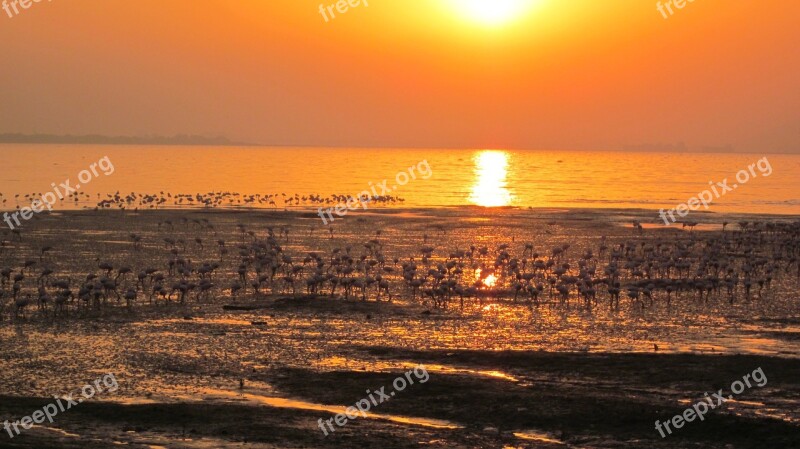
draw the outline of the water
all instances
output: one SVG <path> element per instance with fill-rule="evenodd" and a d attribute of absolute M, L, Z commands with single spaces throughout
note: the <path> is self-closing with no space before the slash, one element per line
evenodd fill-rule
<path fill-rule="evenodd" d="M 710 211 L 786 214 L 800 214 L 800 155 L 714 154 L 493 150 L 274 148 L 55 145 L 0 145 L 4 171 L 0 175 L 0 207 L 7 209 L 28 205 L 24 197 L 15 200 L 14 195 L 49 191 L 52 183 L 77 182 L 77 173 L 107 155 L 115 167 L 112 175 L 100 175 L 80 189 L 88 195 L 78 206 L 93 206 L 108 193 L 202 193 L 214 191 L 229 191 L 247 194 L 357 194 L 365 190 L 383 193 L 378 186 L 386 178 L 388 187 L 397 186 L 390 194 L 404 199 L 403 207 L 432 207 L 473 205 L 557 208 L 574 207 L 601 208 L 672 208 L 725 178 L 734 185 L 736 173 L 766 156 L 773 173 L 754 167 L 755 177 L 713 202 Z M 414 166 L 416 178 L 403 185 L 397 183 L 397 175 Z M 431 175 L 427 180 L 424 175 L 429 165 Z"/>

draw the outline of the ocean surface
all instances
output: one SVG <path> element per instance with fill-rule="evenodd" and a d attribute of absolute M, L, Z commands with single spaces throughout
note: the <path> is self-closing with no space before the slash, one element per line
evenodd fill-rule
<path fill-rule="evenodd" d="M 294 148 L 67 145 L 12 145 L 0 145 L 0 209 L 12 209 L 30 204 L 23 195 L 49 191 L 69 179 L 71 186 L 78 183 L 78 173 L 107 155 L 114 171 L 98 169 L 98 176 L 79 188 L 85 195 L 77 207 L 92 207 L 107 194 L 136 194 L 234 192 L 243 194 L 330 195 L 357 195 L 363 191 L 403 198 L 393 206 L 412 207 L 435 207 L 472 205 L 559 208 L 672 208 L 727 178 L 727 184 L 734 188 L 712 202 L 709 211 L 800 215 L 800 155 L 770 154 L 717 154 L 496 150 Z M 74 207 L 74 203 L 64 202 L 63 207 Z"/>

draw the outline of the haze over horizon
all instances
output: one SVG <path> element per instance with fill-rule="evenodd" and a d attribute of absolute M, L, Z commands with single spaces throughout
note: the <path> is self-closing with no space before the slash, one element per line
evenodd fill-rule
<path fill-rule="evenodd" d="M 536 0 L 514 20 L 495 27 L 466 16 L 452 0 L 375 0 L 326 22 L 319 12 L 320 1 L 303 0 L 270 2 L 209 0 L 205 2 L 140 0 L 134 3 L 73 0 L 69 2 L 40 2 L 12 19 L 0 11 L 0 38 L 6 70 L 0 72 L 0 133 L 130 136 L 162 135 L 226 136 L 230 140 L 268 145 L 380 147 L 570 149 L 601 150 L 684 144 L 691 149 L 731 148 L 736 152 L 800 152 L 800 91 L 797 80 L 800 58 L 794 47 L 800 35 L 795 23 L 800 3 L 694 1 L 665 20 L 652 1 L 622 0 L 615 2 Z"/>
<path fill-rule="evenodd" d="M 0 133 L 0 145 L 7 144 L 104 145 L 141 146 L 145 145 L 170 146 L 205 146 L 238 147 L 289 148 L 321 148 L 380 149 L 384 150 L 401 149 L 422 149 L 467 150 L 473 149 L 496 150 L 545 151 L 574 151 L 656 153 L 712 153 L 747 154 L 749 152 L 739 151 L 731 145 L 716 147 L 709 146 L 701 147 L 688 147 L 684 142 L 628 145 L 617 148 L 589 149 L 559 148 L 516 148 L 508 145 L 502 148 L 472 147 L 438 147 L 412 146 L 398 147 L 392 146 L 324 145 L 282 145 L 278 143 L 261 143 L 232 140 L 226 136 L 193 135 L 181 134 L 168 136 L 164 135 L 114 136 L 94 134 L 76 135 Z M 793 154 L 791 152 L 774 152 L 754 151 L 748 154 Z"/>

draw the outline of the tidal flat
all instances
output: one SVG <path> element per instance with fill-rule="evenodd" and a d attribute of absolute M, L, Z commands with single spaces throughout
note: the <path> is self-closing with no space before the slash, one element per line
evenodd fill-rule
<path fill-rule="evenodd" d="M 696 227 L 637 226 L 648 214 L 638 210 L 585 210 L 447 208 L 387 210 L 354 213 L 325 227 L 315 213 L 248 210 L 70 211 L 37 215 L 19 234 L 0 231 L 0 269 L 4 269 L 0 298 L 0 418 L 14 421 L 110 372 L 120 381 L 118 391 L 95 397 L 12 438 L 3 431 L 0 448 L 106 448 L 112 444 L 140 448 L 458 447 L 463 448 L 638 447 L 695 448 L 797 447 L 800 443 L 800 375 L 799 226 L 793 217 L 704 214 Z M 764 386 L 748 388 L 699 421 L 690 422 L 663 439 L 654 428 L 655 420 L 667 421 L 709 393 L 723 389 L 760 367 L 768 380 Z M 374 391 L 422 364 L 431 379 L 412 385 L 326 437 L 318 425 Z"/>

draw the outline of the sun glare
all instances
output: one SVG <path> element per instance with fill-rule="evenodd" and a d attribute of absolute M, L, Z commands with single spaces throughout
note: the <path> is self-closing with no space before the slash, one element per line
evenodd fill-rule
<path fill-rule="evenodd" d="M 493 287 L 495 286 L 497 282 L 497 277 L 493 274 L 488 275 L 483 281 L 484 285 L 488 287 Z"/>
<path fill-rule="evenodd" d="M 498 25 L 507 23 L 522 13 L 539 0 L 450 0 L 456 8 L 472 19 L 488 25 Z"/>
<path fill-rule="evenodd" d="M 483 283 L 484 286 L 491 288 L 496 286 L 498 279 L 495 274 L 491 273 L 484 277 L 481 276 L 482 271 L 479 267 L 475 271 L 475 275 L 478 280 Z"/>

